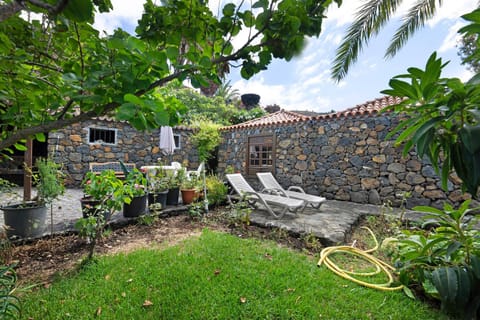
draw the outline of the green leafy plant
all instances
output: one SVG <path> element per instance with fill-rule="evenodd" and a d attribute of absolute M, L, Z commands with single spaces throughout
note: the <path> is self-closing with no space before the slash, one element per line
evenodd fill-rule
<path fill-rule="evenodd" d="M 198 119 L 190 124 L 195 131 L 190 138 L 192 143 L 195 147 L 198 153 L 200 161 L 204 162 L 212 157 L 212 153 L 215 149 L 220 143 L 222 139 L 220 134 L 219 129 L 222 125 L 217 124 L 210 120 Z"/>
<path fill-rule="evenodd" d="M 415 144 L 417 152 L 420 157 L 428 157 L 432 165 L 442 179 L 442 186 L 446 191 L 449 175 L 453 168 L 462 181 L 464 189 L 468 191 L 473 197 L 477 197 L 480 184 L 480 145 L 479 140 L 473 137 L 480 135 L 480 112 L 478 106 L 480 99 L 480 91 L 478 87 L 480 77 L 473 77 L 470 81 L 463 83 L 458 79 L 441 78 L 441 71 L 445 64 L 433 53 L 427 62 L 424 70 L 417 68 L 409 68 L 408 73 L 394 77 L 389 83 L 391 89 L 382 91 L 382 93 L 406 98 L 399 105 L 395 106 L 395 111 L 409 115 L 386 137 L 389 138 L 400 132 L 396 139 L 397 145 L 404 143 L 403 155 L 406 155 Z M 438 165 L 443 158 L 441 167 Z"/>
<path fill-rule="evenodd" d="M 135 169 L 128 173 L 128 174 L 125 178 L 123 187 L 123 191 L 125 196 L 124 201 L 126 203 L 130 203 L 132 197 L 142 196 L 145 195 L 147 182 L 145 175 L 137 169 Z"/>
<path fill-rule="evenodd" d="M 158 219 L 159 218 L 155 215 L 149 214 L 144 214 L 146 215 L 142 215 L 137 218 L 137 222 L 139 225 L 152 226 Z"/>
<path fill-rule="evenodd" d="M 188 209 L 188 215 L 192 218 L 197 218 L 202 217 L 205 212 L 205 208 L 202 202 L 195 202 L 191 204 L 190 205 Z"/>
<path fill-rule="evenodd" d="M 36 161 L 37 173 L 32 175 L 36 183 L 37 193 L 39 203 L 50 203 L 59 196 L 63 194 L 65 190 L 64 179 L 64 175 L 59 164 L 49 158 L 40 158 Z"/>
<path fill-rule="evenodd" d="M 436 226 L 430 231 L 421 230 L 417 231 L 404 231 L 398 242 L 398 251 L 395 255 L 395 265 L 400 273 L 400 280 L 403 284 L 412 286 L 418 283 L 422 285 L 424 291 L 433 298 L 441 300 L 444 310 L 463 316 L 475 314 L 480 311 L 480 288 L 478 284 L 479 279 L 476 274 L 480 255 L 480 238 L 477 230 L 473 227 L 478 221 L 475 216 L 467 216 L 473 209 L 469 209 L 470 200 L 466 200 L 458 209 L 454 209 L 450 204 L 446 203 L 443 210 L 426 206 L 414 207 L 415 210 L 426 213 L 424 226 Z"/>
<path fill-rule="evenodd" d="M 214 205 L 212 206 L 223 204 L 227 200 L 227 196 L 228 188 L 220 178 L 216 175 L 208 175 L 206 178 L 206 185 L 209 205 Z"/>
<path fill-rule="evenodd" d="M 91 261 L 93 257 L 98 238 L 102 235 L 104 228 L 115 212 L 121 210 L 122 206 L 125 201 L 124 185 L 123 181 L 118 178 L 113 170 L 105 170 L 98 174 L 91 172 L 87 172 L 82 184 L 85 195 L 100 202 L 96 205 L 96 209 L 100 214 L 79 219 L 74 226 L 79 232 L 80 236 L 86 238 L 89 245 L 89 253 L 86 261 Z"/>
<path fill-rule="evenodd" d="M 0 315 L 2 319 L 20 319 L 21 311 L 21 306 L 19 298 L 14 294 L 16 289 L 17 277 L 16 272 L 13 265 L 0 265 Z"/>

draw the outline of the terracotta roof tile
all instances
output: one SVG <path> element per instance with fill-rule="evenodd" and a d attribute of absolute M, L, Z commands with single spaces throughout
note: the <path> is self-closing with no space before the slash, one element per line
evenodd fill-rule
<path fill-rule="evenodd" d="M 401 102 L 403 99 L 399 97 L 386 96 L 366 102 L 345 110 L 316 116 L 309 116 L 294 112 L 282 110 L 268 115 L 242 123 L 222 128 L 219 130 L 230 130 L 266 126 L 293 123 L 315 119 L 331 119 L 345 117 L 368 116 L 376 114 L 382 109 L 393 106 Z"/>
<path fill-rule="evenodd" d="M 241 129 L 245 128 L 266 126 L 273 125 L 278 125 L 298 122 L 305 121 L 312 119 L 312 117 L 303 115 L 298 113 L 284 110 L 281 110 L 274 113 L 268 114 L 262 117 L 250 120 L 246 122 L 226 127 L 221 128 L 221 130 L 226 130 Z"/>
<path fill-rule="evenodd" d="M 362 104 L 357 105 L 354 107 L 341 111 L 323 115 L 314 118 L 318 119 L 322 119 L 335 118 L 346 117 L 365 116 L 369 116 L 375 114 L 379 112 L 383 109 L 389 107 L 399 104 L 403 99 L 399 97 L 386 96 L 379 98 L 374 100 L 368 101 Z"/>

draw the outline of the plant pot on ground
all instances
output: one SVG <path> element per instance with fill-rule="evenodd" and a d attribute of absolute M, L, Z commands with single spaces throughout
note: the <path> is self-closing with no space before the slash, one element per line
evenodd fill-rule
<path fill-rule="evenodd" d="M 184 181 L 186 177 L 186 174 L 185 169 L 181 169 L 174 172 L 170 172 L 167 174 L 168 180 L 168 188 L 169 190 L 167 196 L 167 205 L 178 205 L 179 201 L 180 191 L 180 187 Z"/>
<path fill-rule="evenodd" d="M 4 206 L 0 208 L 4 213 L 4 218 L 6 229 L 7 237 L 33 238 L 40 237 L 45 233 L 47 210 L 47 205 L 52 203 L 57 197 L 64 193 L 64 176 L 60 169 L 60 166 L 51 159 L 47 159 L 39 158 L 35 163 L 37 171 L 33 171 L 29 168 L 25 169 L 28 174 L 31 174 L 36 184 L 37 194 L 36 201 L 26 202 Z"/>
<path fill-rule="evenodd" d="M 136 217 L 145 214 L 147 210 L 147 197 L 146 188 L 147 182 L 146 178 L 143 173 L 137 169 L 133 169 L 126 177 L 124 181 L 123 191 L 124 195 L 124 199 L 123 212 L 124 217 Z"/>
<path fill-rule="evenodd" d="M 148 196 L 148 203 L 149 207 L 153 204 L 157 203 L 161 204 L 162 209 L 166 207 L 169 184 L 169 179 L 167 175 L 165 170 L 159 169 L 155 173 L 147 172 Z"/>

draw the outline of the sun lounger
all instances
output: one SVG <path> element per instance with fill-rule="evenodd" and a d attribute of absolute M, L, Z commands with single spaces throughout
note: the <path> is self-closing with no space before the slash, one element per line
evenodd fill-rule
<path fill-rule="evenodd" d="M 310 206 L 317 209 L 320 208 L 321 204 L 326 200 L 324 197 L 308 194 L 300 187 L 296 186 L 291 186 L 286 190 L 280 185 L 273 175 L 269 172 L 265 172 L 256 174 L 265 189 L 278 191 L 278 195 L 285 195 L 290 198 L 305 200 L 306 206 Z"/>
<path fill-rule="evenodd" d="M 261 203 L 265 208 L 274 218 L 282 218 L 286 212 L 291 212 L 295 213 L 305 207 L 305 202 L 302 200 L 290 198 L 274 194 L 257 192 L 251 187 L 241 174 L 227 174 L 226 176 L 228 180 L 237 194 L 243 197 L 245 197 L 249 204 L 255 206 Z M 280 212 L 273 211 L 278 207 Z"/>

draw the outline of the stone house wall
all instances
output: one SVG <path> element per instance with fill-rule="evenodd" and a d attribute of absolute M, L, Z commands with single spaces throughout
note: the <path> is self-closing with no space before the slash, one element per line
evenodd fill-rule
<path fill-rule="evenodd" d="M 227 166 L 233 166 L 235 171 L 243 173 L 255 189 L 259 190 L 259 183 L 255 176 L 248 176 L 246 171 L 247 165 L 247 145 L 249 136 L 268 134 L 275 134 L 275 150 L 276 154 L 274 174 L 281 185 L 285 187 L 292 185 L 302 186 L 306 192 L 323 196 L 329 199 L 350 201 L 358 203 L 387 204 L 394 206 L 400 206 L 406 191 L 411 194 L 406 201 L 407 209 L 419 205 L 443 206 L 445 199 L 457 204 L 468 196 L 463 195 L 458 184 L 449 183 L 449 192 L 445 193 L 441 188 L 440 180 L 429 163 L 418 158 L 413 150 L 406 157 L 402 157 L 402 147 L 395 147 L 392 140 L 385 140 L 386 135 L 398 123 L 387 114 L 371 116 L 330 118 L 310 120 L 287 124 L 237 129 L 223 131 L 223 142 L 219 149 L 219 172 L 223 173 Z"/>
<path fill-rule="evenodd" d="M 49 154 L 54 156 L 57 162 L 64 164 L 64 171 L 68 174 L 67 184 L 73 186 L 79 186 L 85 174 L 89 169 L 89 162 L 112 162 L 120 160 L 126 163 L 135 163 L 137 168 L 146 165 L 158 164 L 159 157 L 163 164 L 176 161 L 186 165 L 190 169 L 196 169 L 198 165 L 198 157 L 196 152 L 189 141 L 192 131 L 185 127 L 174 127 L 174 134 L 180 134 L 181 148 L 176 150 L 173 155 L 164 155 L 159 148 L 159 137 L 160 129 L 149 132 L 138 131 L 125 122 L 101 120 L 91 120 L 76 124 L 49 134 L 48 139 L 48 148 Z M 113 145 L 88 142 L 88 127 L 117 129 L 117 143 Z"/>

